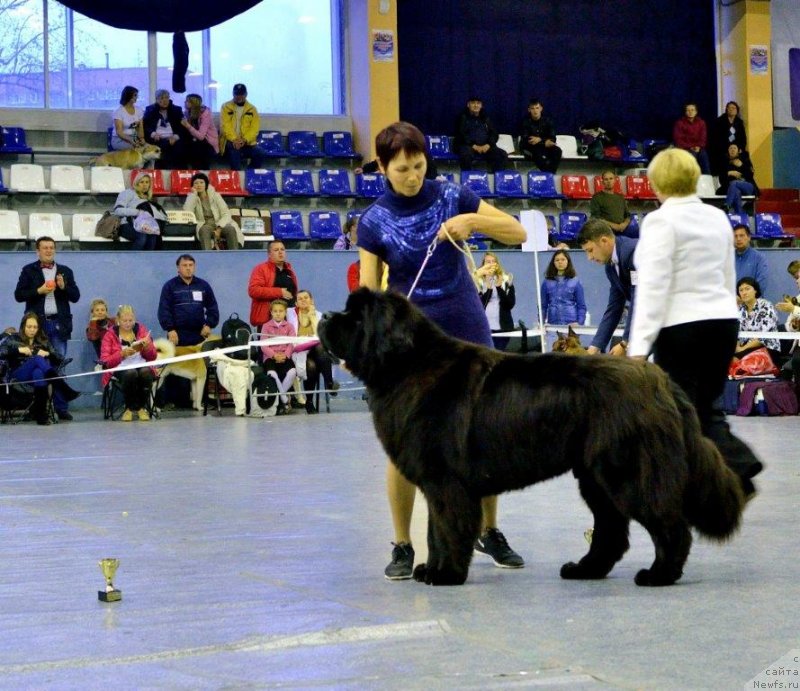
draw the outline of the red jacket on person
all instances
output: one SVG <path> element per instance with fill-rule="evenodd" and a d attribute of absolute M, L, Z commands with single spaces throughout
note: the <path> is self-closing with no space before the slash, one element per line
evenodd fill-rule
<path fill-rule="evenodd" d="M 119 335 L 119 325 L 114 325 L 105 333 L 101 346 L 100 358 L 105 368 L 111 369 L 123 363 L 122 352 L 122 344 Z M 158 356 L 150 332 L 144 325 L 136 323 L 134 331 L 137 340 L 149 339 L 148 345 L 140 352 L 145 361 L 154 361 Z M 113 375 L 110 371 L 102 374 L 102 382 L 103 388 L 107 385 Z M 151 368 L 155 376 L 155 368 Z"/>
<path fill-rule="evenodd" d="M 687 150 L 693 147 L 699 147 L 704 150 L 707 145 L 707 132 L 706 123 L 697 115 L 692 122 L 685 116 L 676 121 L 673 130 L 673 141 L 676 146 Z"/>
<path fill-rule="evenodd" d="M 283 297 L 282 289 L 274 285 L 277 268 L 275 264 L 269 260 L 256 266 L 251 273 L 248 286 L 248 294 L 251 299 L 250 324 L 260 327 L 271 319 L 270 310 L 271 302 Z M 285 261 L 284 268 L 288 273 L 294 285 L 294 293 L 298 293 L 298 281 L 290 263 Z"/>

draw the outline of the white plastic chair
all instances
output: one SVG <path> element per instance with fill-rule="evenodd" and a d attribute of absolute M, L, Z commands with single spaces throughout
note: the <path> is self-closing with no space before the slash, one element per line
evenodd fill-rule
<path fill-rule="evenodd" d="M 43 236 L 48 236 L 57 242 L 69 242 L 70 238 L 65 234 L 62 216 L 57 213 L 37 213 L 29 214 L 29 239 L 35 240 Z"/>
<path fill-rule="evenodd" d="M 86 188 L 83 168 L 76 165 L 55 165 L 51 167 L 50 187 L 50 191 L 56 193 L 87 193 L 90 191 Z"/>
<path fill-rule="evenodd" d="M 28 239 L 22 231 L 19 212 L 15 210 L 0 210 L 0 240 L 20 241 Z"/>
<path fill-rule="evenodd" d="M 33 164 L 12 164 L 10 172 L 10 189 L 19 192 L 48 192 L 44 179 L 44 169 L 41 165 Z"/>
<path fill-rule="evenodd" d="M 107 194 L 117 194 L 125 189 L 125 182 L 122 169 L 117 167 L 103 166 L 96 166 L 91 169 L 91 180 L 90 187 L 92 193 Z"/>
<path fill-rule="evenodd" d="M 556 135 L 556 144 L 562 151 L 562 158 L 577 158 L 584 159 L 588 157 L 585 155 L 580 155 L 578 152 L 576 136 L 571 135 Z"/>
<path fill-rule="evenodd" d="M 499 134 L 498 137 L 497 146 L 508 153 L 510 160 L 519 160 L 524 158 L 523 155 L 516 153 L 513 138 L 511 134 Z"/>
<path fill-rule="evenodd" d="M 77 213 L 72 216 L 72 238 L 82 244 L 91 243 L 105 243 L 112 242 L 112 239 L 99 237 L 95 235 L 95 228 L 102 215 L 98 213 Z"/>
<path fill-rule="evenodd" d="M 702 198 L 707 198 L 722 197 L 716 193 L 717 186 L 712 175 L 701 175 L 698 180 L 697 187 L 697 195 Z"/>

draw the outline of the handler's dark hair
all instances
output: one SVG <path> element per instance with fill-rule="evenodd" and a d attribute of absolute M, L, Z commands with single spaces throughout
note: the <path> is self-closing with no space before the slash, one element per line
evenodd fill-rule
<path fill-rule="evenodd" d="M 577 242 L 581 246 L 589 242 L 594 242 L 605 236 L 613 238 L 614 233 L 610 226 L 604 221 L 599 219 L 591 219 L 582 226 L 577 238 Z"/>
<path fill-rule="evenodd" d="M 411 123 L 401 121 L 392 124 L 382 130 L 377 134 L 375 142 L 377 156 L 385 171 L 391 160 L 402 150 L 406 155 L 421 154 L 426 154 L 426 144 L 424 136 L 420 130 Z"/>
<path fill-rule="evenodd" d="M 567 266 L 563 275 L 567 278 L 574 278 L 576 275 L 576 271 L 568 252 L 564 250 L 556 250 L 553 254 L 545 272 L 545 279 L 555 280 L 558 275 L 558 271 L 555 266 L 554 261 L 559 255 L 563 255 L 567 260 Z"/>
<path fill-rule="evenodd" d="M 760 298 L 762 294 L 761 287 L 758 281 L 754 277 L 745 276 L 738 280 L 736 285 L 737 293 L 738 294 L 739 287 L 744 284 L 751 286 L 755 290 L 756 298 Z"/>

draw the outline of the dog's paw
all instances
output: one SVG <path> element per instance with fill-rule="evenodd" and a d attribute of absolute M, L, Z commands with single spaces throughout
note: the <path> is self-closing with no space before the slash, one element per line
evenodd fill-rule
<path fill-rule="evenodd" d="M 414 579 L 419 582 L 427 583 L 426 578 L 427 568 L 426 564 L 418 564 L 414 569 L 412 574 Z"/>
<path fill-rule="evenodd" d="M 673 585 L 681 576 L 682 572 L 675 575 L 658 572 L 651 569 L 641 569 L 636 575 L 634 580 L 637 586 L 653 587 L 657 587 Z"/>
<path fill-rule="evenodd" d="M 461 585 L 466 581 L 467 573 L 463 573 L 448 569 L 440 569 L 434 568 L 426 564 L 420 564 L 413 570 L 413 577 L 416 581 L 425 583 L 429 585 L 437 585 L 446 586 Z"/>
<path fill-rule="evenodd" d="M 583 562 L 576 563 L 574 562 L 568 562 L 561 567 L 560 576 L 564 579 L 582 580 L 599 579 L 606 578 L 608 571 L 598 569 L 590 566 Z"/>

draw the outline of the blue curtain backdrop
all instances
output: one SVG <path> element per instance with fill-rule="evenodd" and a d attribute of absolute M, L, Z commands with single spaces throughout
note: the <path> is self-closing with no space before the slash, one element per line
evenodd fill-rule
<path fill-rule="evenodd" d="M 481 94 L 486 110 L 501 132 L 517 133 L 531 96 L 541 98 L 559 133 L 575 133 L 580 124 L 593 120 L 622 129 L 627 135 L 638 138 L 668 136 L 686 100 L 695 100 L 706 123 L 718 116 L 713 0 L 695 2 L 618 0 L 612 3 L 587 0 L 403 0 L 398 3 L 398 44 L 401 117 L 418 125 L 426 133 L 453 134 L 455 118 L 470 94 Z"/>

